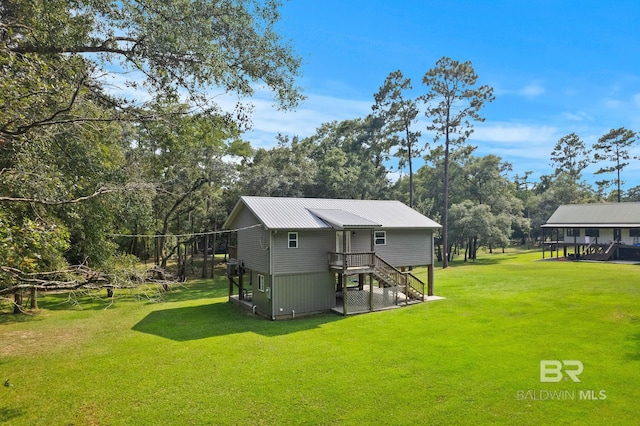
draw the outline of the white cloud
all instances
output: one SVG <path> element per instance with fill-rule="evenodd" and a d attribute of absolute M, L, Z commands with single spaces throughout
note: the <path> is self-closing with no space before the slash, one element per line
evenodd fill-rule
<path fill-rule="evenodd" d="M 234 93 L 227 93 L 218 88 L 213 88 L 207 92 L 207 99 L 224 111 L 232 113 L 236 111 L 239 104 L 250 106 L 249 115 L 252 125 L 251 130 L 245 133 L 245 139 L 251 141 L 253 146 L 268 147 L 275 145 L 275 136 L 279 133 L 292 136 L 306 137 L 312 135 L 321 124 L 336 120 L 339 121 L 364 117 L 370 113 L 373 100 L 358 100 L 306 93 L 307 98 L 293 111 L 284 111 L 278 109 L 270 90 L 264 86 L 254 86 L 254 95 L 249 98 L 243 98 Z M 104 82 L 108 93 L 141 103 L 151 100 L 149 92 L 141 87 L 131 87 L 131 81 L 142 80 L 140 73 L 124 73 L 118 70 L 112 70 L 103 74 L 101 78 Z"/>
<path fill-rule="evenodd" d="M 533 144 L 545 143 L 554 138 L 558 131 L 557 127 L 543 125 L 535 126 L 533 125 L 506 123 L 500 123 L 488 125 L 476 126 L 472 138 L 483 141 L 504 143 L 521 142 L 527 142 Z"/>
<path fill-rule="evenodd" d="M 519 95 L 530 98 L 537 97 L 545 93 L 546 89 L 541 85 L 537 83 L 534 83 L 527 85 L 517 91 Z"/>
<path fill-rule="evenodd" d="M 295 111 L 280 111 L 274 108 L 269 100 L 253 98 L 251 101 L 255 108 L 253 116 L 254 129 L 269 132 L 279 132 L 295 134 L 301 136 L 308 136 L 314 133 L 317 127 L 322 124 L 334 120 L 343 120 L 363 117 L 371 112 L 371 102 L 344 99 L 310 94 L 305 102 Z"/>
<path fill-rule="evenodd" d="M 593 117 L 589 114 L 583 111 L 578 111 L 574 112 L 566 112 L 562 113 L 562 118 L 567 120 L 576 121 L 592 121 Z"/>
<path fill-rule="evenodd" d="M 281 111 L 275 108 L 272 102 L 261 93 L 258 97 L 253 97 L 250 101 L 254 106 L 252 117 L 253 128 L 245 134 L 245 138 L 251 141 L 253 146 L 268 147 L 275 145 L 275 136 L 279 133 L 292 136 L 306 137 L 314 134 L 317 128 L 323 124 L 334 120 L 339 121 L 364 117 L 371 112 L 372 102 L 368 101 L 353 100 L 312 94 L 307 94 L 307 99 L 294 111 Z"/>
<path fill-rule="evenodd" d="M 605 107 L 611 109 L 618 109 L 622 107 L 623 106 L 623 102 L 619 100 L 615 99 L 605 99 L 604 102 Z"/>
<path fill-rule="evenodd" d="M 498 96 L 505 96 L 512 95 L 529 98 L 535 98 L 540 96 L 546 93 L 546 89 L 539 81 L 533 81 L 519 88 L 511 89 L 497 88 L 494 93 Z"/>
<path fill-rule="evenodd" d="M 469 143 L 478 147 L 475 155 L 482 156 L 490 154 L 499 156 L 503 161 L 507 161 L 513 164 L 514 173 L 519 173 L 525 170 L 533 170 L 539 174 L 548 172 L 549 154 L 558 138 L 559 130 L 554 126 L 519 123 L 502 123 L 498 122 L 487 125 L 476 125 L 475 132 L 471 135 Z"/>

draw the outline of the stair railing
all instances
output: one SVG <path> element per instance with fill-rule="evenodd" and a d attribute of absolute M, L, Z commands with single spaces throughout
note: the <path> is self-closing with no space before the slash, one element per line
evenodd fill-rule
<path fill-rule="evenodd" d="M 375 269 L 377 273 L 403 289 L 407 298 L 418 299 L 424 301 L 425 287 L 425 283 L 410 272 L 403 272 L 393 266 L 377 255 L 375 257 Z M 419 296 L 411 294 L 413 289 Z"/>

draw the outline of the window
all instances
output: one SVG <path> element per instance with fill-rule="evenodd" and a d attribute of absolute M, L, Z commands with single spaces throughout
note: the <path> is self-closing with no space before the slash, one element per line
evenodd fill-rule
<path fill-rule="evenodd" d="M 568 228 L 567 231 L 567 236 L 570 237 L 579 237 L 580 235 L 580 228 Z"/>
<path fill-rule="evenodd" d="M 640 237 L 640 229 L 638 228 L 630 228 L 629 231 L 630 237 Z"/>
<path fill-rule="evenodd" d="M 264 275 L 258 274 L 258 291 L 263 292 L 265 291 L 264 282 Z"/>
<path fill-rule="evenodd" d="M 599 229 L 597 228 L 586 228 L 585 231 L 585 235 L 591 237 L 599 237 Z"/>
<path fill-rule="evenodd" d="M 374 234 L 375 245 L 386 245 L 386 231 L 375 231 Z"/>
<path fill-rule="evenodd" d="M 298 233 L 296 232 L 289 232 L 288 235 L 288 248 L 298 248 Z"/>

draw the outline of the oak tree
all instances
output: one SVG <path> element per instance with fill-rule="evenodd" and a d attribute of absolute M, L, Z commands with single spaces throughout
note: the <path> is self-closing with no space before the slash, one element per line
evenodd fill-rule
<path fill-rule="evenodd" d="M 182 94 L 196 107 L 217 109 L 210 94 L 215 90 L 247 96 L 254 94 L 257 85 L 264 85 L 272 90 L 279 105 L 284 108 L 294 107 L 302 98 L 294 82 L 300 66 L 300 59 L 293 54 L 289 45 L 275 32 L 274 27 L 279 18 L 279 2 L 254 0 L 213 2 L 209 0 L 171 1 L 151 0 L 142 2 L 133 0 L 4 0 L 0 6 L 0 67 L 3 71 L 3 99 L 0 116 L 0 135 L 5 138 L 25 133 L 30 129 L 55 124 L 122 118 L 136 112 L 126 100 L 142 101 L 105 96 L 102 89 L 110 85 L 119 85 L 149 99 L 156 95 Z M 88 93 L 102 100 L 109 111 L 100 117 L 89 117 L 76 113 L 75 107 Z"/>

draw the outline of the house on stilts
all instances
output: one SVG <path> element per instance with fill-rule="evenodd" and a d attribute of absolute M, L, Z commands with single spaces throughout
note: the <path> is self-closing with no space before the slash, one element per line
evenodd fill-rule
<path fill-rule="evenodd" d="M 343 314 L 366 312 L 428 300 L 433 294 L 434 232 L 442 226 L 398 201 L 262 197 L 244 196 L 239 200 L 224 225 L 226 229 L 236 229 L 236 244 L 231 246 L 227 273 L 229 281 L 229 300 L 253 310 L 257 314 L 273 319 L 293 318 L 298 315 L 334 310 Z M 411 273 L 412 266 L 426 266 L 428 271 L 426 283 Z"/>
<path fill-rule="evenodd" d="M 583 204 L 560 205 L 543 226 L 543 259 L 547 253 L 550 257 L 563 258 L 574 260 L 617 260 L 640 261 L 640 202 L 624 202 L 618 203 Z"/>

